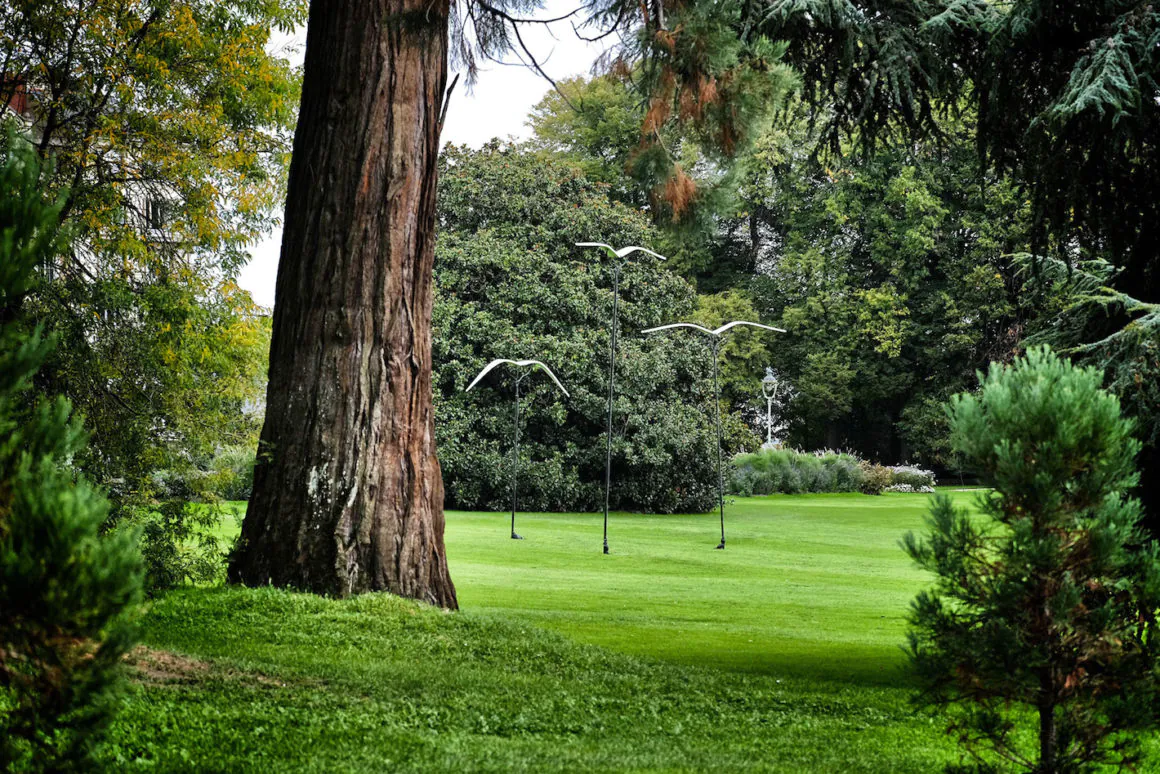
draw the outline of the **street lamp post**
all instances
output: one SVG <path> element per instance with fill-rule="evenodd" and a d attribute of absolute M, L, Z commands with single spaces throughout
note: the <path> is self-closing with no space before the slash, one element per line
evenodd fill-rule
<path fill-rule="evenodd" d="M 607 413 L 606 448 L 606 473 L 605 480 L 603 554 L 609 554 L 608 535 L 608 522 L 611 476 L 611 457 L 616 348 L 617 348 L 619 281 L 624 259 L 633 252 L 643 252 L 662 260 L 667 258 L 644 247 L 632 246 L 615 249 L 605 243 L 585 242 L 575 244 L 579 247 L 592 247 L 604 249 L 613 261 L 613 302 L 610 329 L 610 350 Z"/>
<path fill-rule="evenodd" d="M 520 386 L 523 380 L 532 374 L 530 369 L 520 372 L 515 381 L 514 425 L 512 451 L 511 492 L 511 539 L 522 540 L 515 530 L 515 520 L 518 498 L 517 478 L 518 474 L 520 424 L 519 420 L 520 400 Z M 549 368 L 540 361 L 532 360 L 520 360 L 498 359 L 490 362 L 481 370 L 465 391 L 469 391 L 477 385 L 488 372 L 502 364 L 509 364 L 525 369 L 538 367 L 544 371 L 567 398 L 568 392 Z"/>
<path fill-rule="evenodd" d="M 712 330 L 692 323 L 676 323 L 648 329 L 642 332 L 647 334 L 659 331 L 683 327 L 697 330 L 711 336 L 711 347 L 713 362 L 715 411 L 717 442 L 717 460 L 721 540 L 716 549 L 725 550 L 724 499 L 722 433 L 720 411 L 719 386 L 719 348 L 722 341 L 722 334 L 737 326 L 750 326 L 785 333 L 783 329 L 758 323 L 743 321 L 733 321 Z"/>
<path fill-rule="evenodd" d="M 771 373 L 767 373 L 762 382 L 762 388 L 763 394 L 767 401 L 767 437 L 766 446 L 772 448 L 772 407 L 778 385 L 778 381 Z"/>

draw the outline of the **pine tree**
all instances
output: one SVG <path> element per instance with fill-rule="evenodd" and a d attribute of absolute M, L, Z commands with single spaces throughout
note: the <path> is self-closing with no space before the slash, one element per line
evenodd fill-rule
<path fill-rule="evenodd" d="M 0 769 L 61 771 L 86 767 L 101 730 L 111 716 L 120 661 L 132 642 L 131 617 L 141 595 L 141 561 L 133 532 L 100 538 L 99 529 L 109 507 L 103 495 L 75 475 L 69 461 L 83 448 L 85 435 L 67 400 L 33 402 L 29 395 L 32 379 L 53 346 L 40 330 L 24 330 L 13 313 L 32 284 L 36 269 L 63 246 L 56 226 L 60 206 L 43 201 L 39 168 L 32 150 L 12 139 L 8 156 L 0 162 Z"/>
<path fill-rule="evenodd" d="M 1160 606 L 1160 548 L 1144 539 L 1140 504 L 1125 494 L 1136 482 L 1135 458 L 1140 448 L 1132 421 L 1121 416 L 1119 400 L 1101 388 L 1101 371 L 1074 366 L 1045 348 L 1036 348 L 1010 366 L 993 364 L 978 393 L 956 395 L 949 407 L 954 448 L 988 477 L 993 489 L 980 497 L 981 518 L 939 496 L 932 507 L 925 540 L 907 534 L 903 545 L 916 562 L 935 576 L 935 588 L 916 597 L 910 616 L 909 654 L 923 688 L 918 702 L 946 712 L 950 730 L 973 759 L 964 770 L 990 771 L 1008 768 L 1045 774 L 1087 771 L 1098 765 L 1132 766 L 1139 759 L 1139 731 L 1156 726 L 1158 693 L 1155 615 Z M 1037 717 L 1037 733 L 1027 727 Z"/>

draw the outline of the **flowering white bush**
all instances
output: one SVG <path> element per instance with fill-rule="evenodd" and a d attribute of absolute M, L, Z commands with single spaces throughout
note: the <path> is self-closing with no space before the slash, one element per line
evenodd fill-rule
<path fill-rule="evenodd" d="M 934 487 L 936 483 L 934 472 L 911 465 L 900 465 L 891 467 L 892 475 L 892 485 L 908 485 L 919 491 L 924 487 Z"/>
<path fill-rule="evenodd" d="M 915 487 L 909 484 L 893 484 L 885 488 L 885 492 L 908 493 L 934 493 L 935 489 L 930 486 L 925 486 Z"/>

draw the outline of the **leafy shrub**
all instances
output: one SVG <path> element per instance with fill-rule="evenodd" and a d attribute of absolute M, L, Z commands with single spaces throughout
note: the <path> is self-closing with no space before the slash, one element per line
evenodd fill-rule
<path fill-rule="evenodd" d="M 892 478 L 891 485 L 905 485 L 917 490 L 921 490 L 925 488 L 932 488 L 937 484 L 934 472 L 909 465 L 891 466 Z"/>
<path fill-rule="evenodd" d="M 252 491 L 256 453 L 256 449 L 249 446 L 234 446 L 221 449 L 209 463 L 210 487 L 224 500 L 249 500 Z"/>
<path fill-rule="evenodd" d="M 84 446 L 85 435 L 67 400 L 42 401 L 29 411 L 31 380 L 53 346 L 39 328 L 29 331 L 10 321 L 0 322 L 0 770 L 57 771 L 86 768 L 100 733 L 111 719 L 121 659 L 133 642 L 131 619 L 141 596 L 141 561 L 132 532 L 102 537 L 98 534 L 109 507 L 105 497 L 84 480 L 76 478 L 71 462 Z M 36 266 L 53 258 L 60 244 L 56 235 L 56 208 L 44 204 L 38 191 L 39 174 L 34 154 L 12 141 L 0 173 L 0 311 L 19 309 Z"/>
<path fill-rule="evenodd" d="M 142 508 L 120 518 L 110 533 L 135 532 L 140 534 L 140 550 L 145 569 L 145 588 L 152 595 L 190 583 L 209 583 L 224 580 L 227 555 L 226 548 L 216 536 L 216 531 L 224 512 L 218 503 L 199 503 L 172 499 L 159 502 L 152 508 Z"/>
<path fill-rule="evenodd" d="M 851 454 L 826 451 L 815 453 L 803 452 L 787 449 L 764 449 L 754 453 L 739 455 L 733 460 L 727 484 L 730 492 L 747 496 L 780 493 L 788 494 L 846 492 L 860 491 L 863 475 L 859 459 Z"/>
<path fill-rule="evenodd" d="M 865 494 L 880 495 L 893 481 L 893 470 L 889 467 L 866 461 L 861 461 L 861 467 L 862 479 L 860 483 L 860 491 Z"/>
<path fill-rule="evenodd" d="M 179 470 L 167 469 L 155 471 L 150 480 L 152 497 L 129 508 L 123 506 L 116 518 L 105 526 L 111 531 L 134 530 L 141 533 L 140 546 L 146 569 L 145 583 L 148 593 L 155 594 L 184 584 L 213 583 L 224 579 L 228 547 L 217 537 L 219 524 L 226 514 L 222 500 L 247 500 L 252 487 L 255 452 L 248 446 L 225 447 L 202 465 Z"/>

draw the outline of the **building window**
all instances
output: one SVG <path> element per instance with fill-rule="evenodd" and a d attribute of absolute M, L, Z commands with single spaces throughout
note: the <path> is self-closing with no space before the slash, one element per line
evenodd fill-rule
<path fill-rule="evenodd" d="M 159 230 L 165 228 L 166 214 L 166 204 L 163 199 L 153 198 L 149 198 L 146 203 L 146 218 L 148 227 Z"/>

